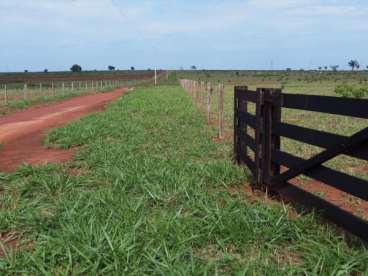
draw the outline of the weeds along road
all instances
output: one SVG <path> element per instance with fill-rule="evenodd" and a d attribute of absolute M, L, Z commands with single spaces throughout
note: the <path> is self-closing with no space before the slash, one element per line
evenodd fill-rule
<path fill-rule="evenodd" d="M 17 167 L 23 163 L 35 164 L 39 164 L 51 162 L 61 162 L 69 160 L 72 156 L 75 150 L 46 149 L 42 144 L 43 140 L 50 128 L 61 126 L 86 114 L 100 110 L 108 103 L 116 99 L 129 89 L 124 88 L 120 88 L 111 92 L 77 97 L 60 102 L 44 105 L 34 107 L 0 118 L 0 171 L 7 172 L 15 171 Z"/>

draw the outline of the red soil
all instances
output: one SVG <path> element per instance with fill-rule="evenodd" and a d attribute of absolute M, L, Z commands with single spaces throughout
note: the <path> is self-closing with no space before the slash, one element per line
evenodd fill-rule
<path fill-rule="evenodd" d="M 77 97 L 61 102 L 33 107 L 4 117 L 0 117 L 0 171 L 7 172 L 11 172 L 15 171 L 17 167 L 23 163 L 35 165 L 39 164 L 64 162 L 70 160 L 74 154 L 75 150 L 48 149 L 43 146 L 42 142 L 48 131 L 52 128 L 59 127 L 79 118 L 86 114 L 100 110 L 108 103 L 116 99 L 128 90 L 124 88 L 120 88 L 108 93 L 90 95 Z"/>
<path fill-rule="evenodd" d="M 340 190 L 336 189 L 321 182 L 314 180 L 310 180 L 308 181 L 298 178 L 290 181 L 290 183 L 304 190 L 314 194 L 321 197 L 327 201 L 339 207 L 344 210 L 364 219 L 368 220 L 368 202 L 351 195 Z M 286 194 L 282 194 L 282 196 L 286 196 L 286 201 L 290 200 L 293 201 L 293 199 L 288 197 L 287 192 Z"/>

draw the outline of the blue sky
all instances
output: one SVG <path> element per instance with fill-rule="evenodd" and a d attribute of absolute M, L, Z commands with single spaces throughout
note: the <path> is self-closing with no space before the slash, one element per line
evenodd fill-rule
<path fill-rule="evenodd" d="M 169 0 L 6 0 L 0 0 L 0 71 L 42 70 L 46 67 L 50 70 L 68 70 L 72 64 L 78 63 L 85 69 L 103 69 L 111 64 L 123 69 L 133 66 L 144 69 L 151 67 L 175 69 L 195 65 L 199 68 L 214 69 L 256 69 L 313 68 L 337 64 L 344 69 L 349 59 L 357 59 L 364 67 L 368 65 L 368 0 L 362 0 L 215 0 L 185 0 L 181 1 Z"/>

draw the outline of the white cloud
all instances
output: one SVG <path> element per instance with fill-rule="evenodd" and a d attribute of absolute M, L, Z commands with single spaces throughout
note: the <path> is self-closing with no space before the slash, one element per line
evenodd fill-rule
<path fill-rule="evenodd" d="M 306 51 L 319 45 L 328 47 L 344 40 L 346 49 L 357 42 L 367 41 L 363 34 L 368 28 L 368 3 L 361 0 L 211 0 L 204 1 L 192 0 L 181 1 L 176 0 L 0 0 L 0 44 L 4 55 L 17 57 L 18 53 L 50 51 L 81 53 L 95 52 L 102 56 L 113 52 L 128 51 L 135 54 L 150 52 L 155 47 L 171 53 L 192 53 L 196 55 L 203 53 L 245 52 L 254 54 L 258 51 L 265 55 L 276 50 L 290 52 L 294 49 Z"/>

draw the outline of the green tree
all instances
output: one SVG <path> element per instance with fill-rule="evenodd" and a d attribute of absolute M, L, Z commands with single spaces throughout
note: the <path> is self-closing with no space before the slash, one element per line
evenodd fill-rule
<path fill-rule="evenodd" d="M 110 71 L 114 71 L 116 68 L 114 66 L 110 65 L 108 67 L 109 72 Z"/>
<path fill-rule="evenodd" d="M 338 70 L 339 66 L 340 65 L 331 65 L 330 67 L 332 71 L 336 72 Z"/>
<path fill-rule="evenodd" d="M 358 61 L 356 60 L 350 60 L 348 63 L 348 64 L 352 69 L 353 72 L 355 68 L 359 69 L 360 66 Z"/>
<path fill-rule="evenodd" d="M 81 72 L 82 71 L 82 67 L 80 65 L 76 64 L 75 64 L 69 69 L 73 72 Z"/>

